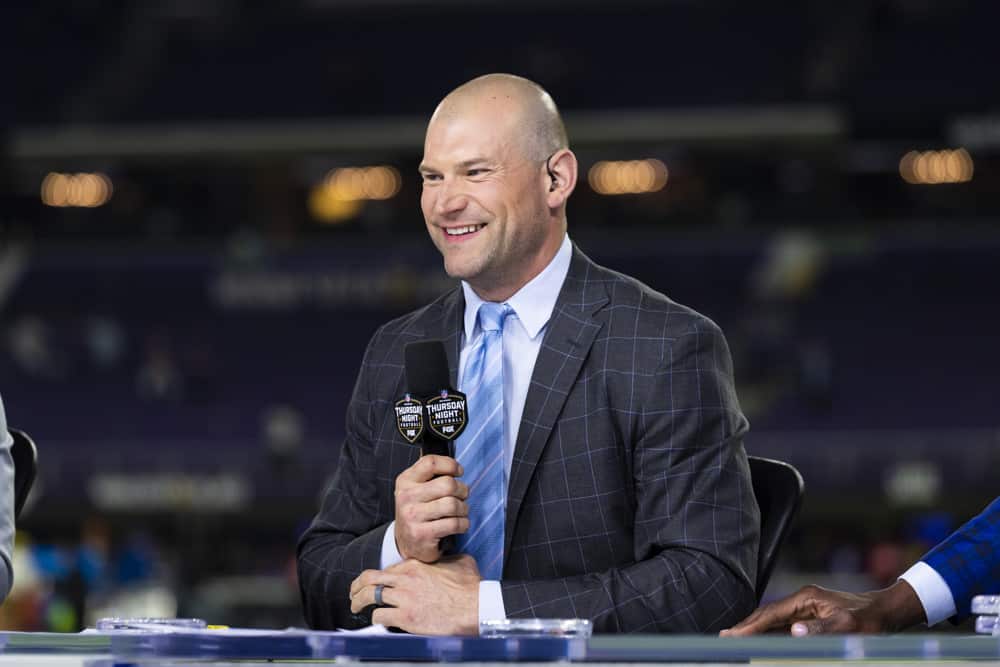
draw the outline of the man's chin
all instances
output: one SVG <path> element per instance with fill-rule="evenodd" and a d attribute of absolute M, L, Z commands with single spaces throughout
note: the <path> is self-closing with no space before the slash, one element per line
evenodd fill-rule
<path fill-rule="evenodd" d="M 444 267 L 448 276 L 454 279 L 468 281 L 474 280 L 481 273 L 482 267 L 465 262 L 445 261 Z"/>

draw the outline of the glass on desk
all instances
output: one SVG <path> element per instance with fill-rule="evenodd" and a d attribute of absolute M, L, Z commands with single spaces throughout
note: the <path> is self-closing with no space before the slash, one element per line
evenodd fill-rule
<path fill-rule="evenodd" d="M 159 618 L 137 617 L 106 617 L 98 620 L 96 624 L 96 630 L 100 632 L 124 631 L 169 632 L 192 630 L 202 630 L 208 628 L 205 620 L 194 618 Z"/>
<path fill-rule="evenodd" d="M 487 620 L 480 623 L 480 636 L 485 638 L 508 637 L 555 637 L 572 638 L 576 637 L 589 638 L 592 633 L 592 623 L 586 619 L 546 619 L 532 618 L 530 619 L 505 619 Z"/>
<path fill-rule="evenodd" d="M 972 598 L 971 605 L 971 612 L 978 615 L 975 625 L 976 632 L 980 634 L 987 634 L 995 636 L 1000 636 L 1000 595 L 979 595 Z"/>
<path fill-rule="evenodd" d="M 971 605 L 971 612 L 974 614 L 985 614 L 1000 615 L 1000 595 L 977 595 L 972 598 Z"/>
<path fill-rule="evenodd" d="M 1000 617 L 993 615 L 981 615 L 976 618 L 975 628 L 977 633 L 982 634 L 988 634 L 996 636 L 1000 636 Z"/>

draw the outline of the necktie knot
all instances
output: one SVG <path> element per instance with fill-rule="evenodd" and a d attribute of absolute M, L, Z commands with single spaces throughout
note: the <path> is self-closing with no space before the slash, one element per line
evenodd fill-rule
<path fill-rule="evenodd" d="M 502 331 L 505 318 L 513 312 L 512 308 L 508 304 L 504 303 L 485 302 L 479 306 L 478 314 L 480 327 L 484 331 Z"/>

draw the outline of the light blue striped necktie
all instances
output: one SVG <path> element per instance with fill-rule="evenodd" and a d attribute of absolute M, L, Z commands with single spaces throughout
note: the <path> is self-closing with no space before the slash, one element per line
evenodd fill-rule
<path fill-rule="evenodd" d="M 514 311 L 506 304 L 484 302 L 478 309 L 478 321 L 482 332 L 478 343 L 470 352 L 462 383 L 462 391 L 467 395 L 469 424 L 456 443 L 456 457 L 464 469 L 463 481 L 469 486 L 469 530 L 458 538 L 458 549 L 475 557 L 482 578 L 488 580 L 500 580 L 502 576 L 505 511 L 503 375 L 502 334 L 504 319 Z"/>

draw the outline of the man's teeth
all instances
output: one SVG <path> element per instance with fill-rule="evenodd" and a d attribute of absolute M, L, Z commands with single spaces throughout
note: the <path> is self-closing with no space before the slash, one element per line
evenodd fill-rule
<path fill-rule="evenodd" d="M 448 235 L 455 236 L 463 235 L 475 232 L 482 228 L 484 224 L 479 224 L 477 225 L 471 225 L 462 227 L 446 228 L 445 230 Z"/>

